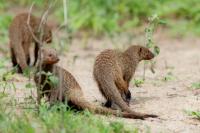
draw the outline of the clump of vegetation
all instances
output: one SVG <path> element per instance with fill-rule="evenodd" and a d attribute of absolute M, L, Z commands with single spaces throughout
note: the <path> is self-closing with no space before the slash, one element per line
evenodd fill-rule
<path fill-rule="evenodd" d="M 186 111 L 187 114 L 196 118 L 200 120 L 200 111 Z"/>
<path fill-rule="evenodd" d="M 144 80 L 142 79 L 134 79 L 133 81 L 135 86 L 137 87 L 141 87 L 141 86 L 144 82 Z"/>
<path fill-rule="evenodd" d="M 145 44 L 147 48 L 152 49 L 153 49 L 153 53 L 156 57 L 160 52 L 160 49 L 159 48 L 153 40 L 153 34 L 158 25 L 158 24 L 163 23 L 155 13 L 154 15 L 149 18 L 149 23 L 145 30 L 146 36 L 146 44 Z M 151 65 L 150 69 L 152 73 L 155 73 L 154 67 L 156 63 L 155 61 L 151 61 L 150 60 Z M 144 64 L 143 79 L 144 80 L 145 80 L 145 76 L 146 64 L 150 63 L 149 62 L 149 61 L 145 61 Z"/>
<path fill-rule="evenodd" d="M 154 50 L 153 51 L 153 52 L 156 57 L 160 52 L 160 49 L 159 48 L 155 43 L 153 40 L 153 32 L 154 34 L 156 27 L 157 29 L 158 24 L 161 24 L 165 22 L 161 21 L 157 15 L 158 14 L 156 14 L 152 15 L 149 19 L 149 24 L 146 28 L 145 30 L 146 36 L 146 47 Z"/>
<path fill-rule="evenodd" d="M 46 77 L 43 85 L 42 86 L 44 86 L 45 84 L 49 84 L 50 86 L 54 87 L 58 85 L 59 81 L 58 77 L 56 77 L 53 73 L 49 72 L 45 72 L 43 71 L 42 70 L 41 75 L 45 75 L 45 77 Z M 42 88 L 44 87 L 40 87 Z M 39 74 L 39 73 L 38 72 L 38 74 Z"/>
<path fill-rule="evenodd" d="M 82 29 L 90 29 L 98 33 L 105 33 L 122 32 L 141 25 L 146 22 L 148 17 L 155 13 L 163 19 L 166 19 L 168 23 L 167 26 L 172 29 L 176 29 L 179 34 L 183 34 L 185 32 L 192 31 L 196 33 L 200 33 L 199 25 L 199 19 L 198 10 L 199 12 L 198 0 L 191 0 L 189 1 L 185 0 L 181 1 L 177 0 L 172 1 L 170 0 L 160 1 L 148 0 L 150 1 L 142 0 L 133 0 L 135 1 L 130 0 L 118 1 L 114 0 L 104 1 L 99 0 L 93 1 L 86 0 L 84 1 L 71 1 L 71 6 L 69 6 L 69 15 L 71 24 L 71 30 L 76 31 Z M 82 8 L 82 12 L 78 11 Z M 177 19 L 179 21 L 173 21 Z M 187 26 L 189 28 L 183 28 Z"/>
<path fill-rule="evenodd" d="M 200 82 L 194 82 L 193 84 L 192 82 L 191 88 L 194 89 L 200 89 Z"/>
<path fill-rule="evenodd" d="M 13 88 L 15 91 L 16 89 L 15 84 L 11 81 L 14 76 L 15 72 L 16 74 L 16 70 L 14 67 L 13 69 L 3 72 L 2 73 L 0 81 L 0 89 L 3 89 L 2 93 L 3 92 L 4 93 L 6 89 L 11 88 L 9 89 Z"/>
<path fill-rule="evenodd" d="M 165 82 L 170 81 L 172 81 L 176 79 L 176 78 L 173 74 L 172 72 L 168 72 L 163 78 L 162 80 Z"/>

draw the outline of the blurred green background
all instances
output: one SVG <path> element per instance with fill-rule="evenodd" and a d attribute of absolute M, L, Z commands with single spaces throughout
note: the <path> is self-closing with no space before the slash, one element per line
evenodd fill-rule
<path fill-rule="evenodd" d="M 178 35 L 183 35 L 189 33 L 193 33 L 200 36 L 200 4 L 199 0 L 106 0 L 108 1 L 100 0 L 67 0 L 67 15 L 68 28 L 72 33 L 83 32 L 90 32 L 94 35 L 103 35 L 124 32 L 132 30 L 137 27 L 143 26 L 147 21 L 148 17 L 156 13 L 160 18 L 166 22 L 166 28 L 174 32 Z M 8 27 L 12 17 L 16 14 L 15 10 L 19 10 L 24 8 L 28 9 L 33 1 L 23 0 L 0 0 L 0 24 L 1 34 L 5 33 Z M 57 1 L 52 10 L 51 15 L 57 23 L 62 24 L 64 21 L 64 16 L 63 1 L 57 0 Z M 44 11 L 45 8 L 51 0 L 35 0 L 36 6 L 36 11 Z"/>

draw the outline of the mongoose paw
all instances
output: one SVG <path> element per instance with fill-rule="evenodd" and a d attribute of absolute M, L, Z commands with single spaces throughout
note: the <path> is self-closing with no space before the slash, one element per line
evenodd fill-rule
<path fill-rule="evenodd" d="M 129 90 L 126 92 L 122 93 L 122 95 L 121 95 L 123 99 L 126 103 L 129 107 L 130 106 L 131 96 L 131 94 Z"/>
<path fill-rule="evenodd" d="M 108 99 L 104 105 L 105 107 L 110 108 L 111 108 L 112 104 L 112 101 L 109 100 Z"/>
<path fill-rule="evenodd" d="M 131 99 L 131 94 L 130 90 L 128 90 L 125 95 L 126 95 L 126 99 L 129 103 Z"/>
<path fill-rule="evenodd" d="M 16 72 L 22 74 L 23 72 L 21 68 L 22 67 L 17 66 L 16 68 Z"/>

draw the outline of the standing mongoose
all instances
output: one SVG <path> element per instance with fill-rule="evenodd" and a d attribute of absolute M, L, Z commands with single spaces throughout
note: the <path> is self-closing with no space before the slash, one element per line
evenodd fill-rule
<path fill-rule="evenodd" d="M 131 93 L 128 89 L 129 85 L 129 83 L 135 72 L 137 66 L 140 61 L 145 60 L 149 60 L 153 58 L 155 58 L 154 57 L 153 53 L 146 48 L 141 46 L 135 45 L 131 45 L 126 51 L 122 52 L 121 52 L 117 50 L 111 50 L 109 49 L 102 52 L 97 56 L 94 64 L 93 75 L 96 82 L 100 90 L 100 91 L 106 99 L 107 101 L 105 105 L 105 106 L 110 107 L 114 104 L 117 104 L 123 111 L 132 112 L 130 108 L 129 107 L 129 102 L 131 97 Z"/>
<path fill-rule="evenodd" d="M 38 57 L 39 44 L 34 40 L 30 31 L 27 24 L 27 20 L 29 16 L 29 13 L 21 13 L 16 16 L 11 23 L 9 29 L 10 49 L 13 66 L 17 66 L 19 74 L 20 72 L 21 74 L 23 70 L 27 68 L 27 67 L 30 62 L 30 58 L 34 58 L 35 60 L 33 64 L 35 65 L 36 62 Z M 41 19 L 34 16 L 30 14 L 30 26 L 32 29 L 33 34 L 37 37 L 40 38 L 40 34 L 38 31 Z M 50 43 L 52 40 L 52 34 L 51 29 L 46 23 L 43 28 L 43 32 L 42 41 L 48 43 Z M 32 44 L 30 43 L 35 43 L 34 53 L 34 57 L 30 57 L 30 48 Z"/>
<path fill-rule="evenodd" d="M 90 103 L 85 99 L 82 91 L 80 86 L 74 77 L 66 70 L 56 65 L 56 64 L 59 60 L 59 59 L 55 50 L 53 49 L 48 48 L 44 49 L 44 47 L 41 51 L 41 60 L 37 63 L 38 67 L 37 66 L 37 71 L 34 78 L 35 81 L 37 86 L 42 86 L 41 90 L 42 94 L 41 93 L 42 96 L 46 95 L 47 98 L 50 103 L 51 104 L 57 102 L 55 101 L 59 101 L 63 102 L 67 100 L 68 105 L 72 107 L 74 107 L 79 110 L 87 109 L 92 112 L 100 114 L 111 114 L 117 116 L 121 116 L 127 118 L 142 119 L 152 116 L 150 115 L 145 115 L 134 112 L 128 113 L 130 112 L 119 112 L 119 111 L 97 106 Z M 55 76 L 58 78 L 59 83 L 55 85 L 48 84 L 48 82 L 46 82 L 47 78 L 45 74 L 41 74 L 41 78 L 39 78 L 39 71 L 40 67 L 42 71 L 47 73 L 50 72 Z M 38 80 L 41 79 L 40 81 Z"/>

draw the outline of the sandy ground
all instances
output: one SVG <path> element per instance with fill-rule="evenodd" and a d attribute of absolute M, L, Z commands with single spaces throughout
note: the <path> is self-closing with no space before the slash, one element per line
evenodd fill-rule
<path fill-rule="evenodd" d="M 135 87 L 132 81 L 130 84 L 130 89 L 133 97 L 131 103 L 131 108 L 135 111 L 159 115 L 159 118 L 150 118 L 146 120 L 141 120 L 123 119 L 111 117 L 108 118 L 102 117 L 109 120 L 121 119 L 119 120 L 130 126 L 138 127 L 142 133 L 149 130 L 153 133 L 200 133 L 200 121 L 189 116 L 183 111 L 188 110 L 200 110 L 200 91 L 191 89 L 191 83 L 200 81 L 200 56 L 199 52 L 200 46 L 200 39 L 192 37 L 189 37 L 181 39 L 174 39 L 166 37 L 161 34 L 157 34 L 155 39 L 160 48 L 161 51 L 159 56 L 155 58 L 156 62 L 157 62 L 155 67 L 156 73 L 153 75 L 149 69 L 146 70 L 146 82 L 140 87 Z M 108 48 L 119 48 L 123 49 L 127 47 L 128 42 L 126 40 L 116 41 L 116 45 L 113 45 L 109 39 L 92 39 L 88 41 L 88 45 L 84 48 L 83 47 L 78 39 L 73 41 L 68 53 L 60 56 L 61 58 L 59 65 L 70 71 L 75 77 L 80 84 L 84 92 L 85 97 L 90 101 L 100 105 L 105 100 L 100 93 L 93 79 L 92 74 L 93 65 L 96 55 L 101 51 Z M 25 86 L 27 79 L 20 75 L 16 75 L 14 82 L 16 86 L 16 91 L 9 91 L 19 100 L 30 95 L 30 90 L 25 89 Z M 140 63 L 136 72 L 134 78 L 141 79 L 143 74 L 143 63 Z M 144 43 L 143 38 L 139 38 L 131 40 L 131 44 Z M 170 73 L 171 71 L 173 79 L 169 81 L 162 81 L 169 71 Z"/>

